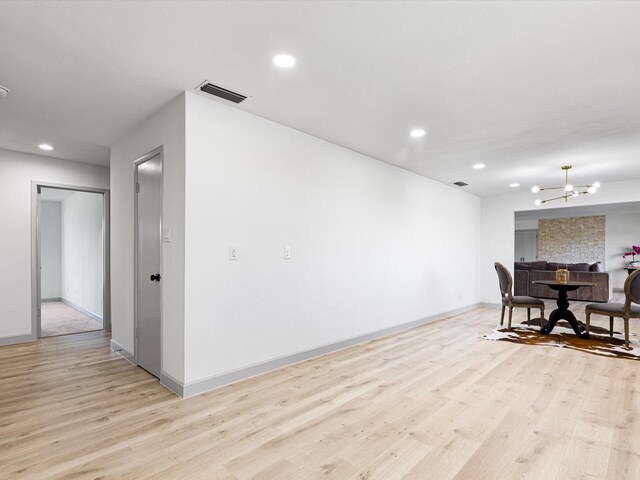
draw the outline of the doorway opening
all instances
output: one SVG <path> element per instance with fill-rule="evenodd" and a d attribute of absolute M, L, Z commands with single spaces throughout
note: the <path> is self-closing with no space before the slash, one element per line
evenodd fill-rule
<path fill-rule="evenodd" d="M 107 195 L 105 191 L 85 190 L 48 185 L 36 185 L 36 218 L 36 329 L 38 338 L 110 329 L 108 312 L 107 267 L 108 248 Z"/>

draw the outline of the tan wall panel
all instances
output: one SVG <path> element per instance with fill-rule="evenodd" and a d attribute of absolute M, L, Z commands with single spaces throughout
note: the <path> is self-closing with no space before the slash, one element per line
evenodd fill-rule
<path fill-rule="evenodd" d="M 574 217 L 554 219 L 540 219 L 539 224 L 539 250 L 538 259 L 553 262 L 577 263 L 584 262 L 590 263 L 598 261 L 605 262 L 605 236 L 606 216 L 589 216 L 587 217 Z"/>

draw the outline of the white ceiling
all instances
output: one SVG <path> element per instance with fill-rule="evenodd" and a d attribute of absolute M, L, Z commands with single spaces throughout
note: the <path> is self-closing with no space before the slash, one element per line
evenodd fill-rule
<path fill-rule="evenodd" d="M 55 188 L 41 188 L 41 199 L 45 201 L 62 202 L 75 193 L 79 192 L 72 190 L 67 190 Z"/>
<path fill-rule="evenodd" d="M 562 183 L 561 164 L 573 163 L 573 183 L 606 182 L 640 177 L 640 2 L 258 2 L 40 2 L 3 2 L 0 11 L 0 84 L 12 89 L 9 97 L 0 100 L 0 148 L 41 154 L 35 145 L 47 141 L 56 146 L 55 157 L 107 165 L 111 143 L 184 90 L 191 90 L 205 79 L 251 96 L 237 107 L 446 183 L 463 180 L 470 184 L 467 190 L 479 195 L 508 193 L 511 181 L 522 185 Z M 272 55 L 284 52 L 294 55 L 298 64 L 291 70 L 277 70 L 271 63 Z M 407 134 L 412 127 L 427 128 L 428 136 L 415 140 Z M 480 172 L 470 167 L 479 161 L 488 166 Z"/>
<path fill-rule="evenodd" d="M 41 187 L 41 199 L 45 201 L 61 202 L 73 195 L 79 195 L 87 197 L 94 195 L 102 195 L 101 193 L 87 192 L 84 191 L 70 190 L 59 188 L 55 188 Z"/>

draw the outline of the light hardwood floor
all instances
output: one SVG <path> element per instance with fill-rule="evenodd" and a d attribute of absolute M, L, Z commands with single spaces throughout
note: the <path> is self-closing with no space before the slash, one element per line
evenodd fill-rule
<path fill-rule="evenodd" d="M 189 399 L 179 399 L 159 385 L 155 378 L 109 351 L 107 334 L 97 332 L 45 339 L 38 342 L 0 348 L 0 478 L 57 479 L 399 479 L 636 479 L 640 478 L 640 399 L 637 386 L 639 364 L 633 361 L 601 357 L 567 349 L 487 341 L 479 338 L 499 324 L 499 309 L 477 310 L 320 357 Z M 515 314 L 516 321 L 525 318 L 521 310 Z"/>

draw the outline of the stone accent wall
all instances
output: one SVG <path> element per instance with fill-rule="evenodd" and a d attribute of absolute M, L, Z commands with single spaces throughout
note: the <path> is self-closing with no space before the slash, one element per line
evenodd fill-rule
<path fill-rule="evenodd" d="M 589 216 L 587 217 L 573 217 L 554 219 L 539 219 L 538 244 L 538 259 L 553 262 L 578 263 L 591 263 L 599 261 L 605 263 L 605 234 L 606 216 Z"/>

